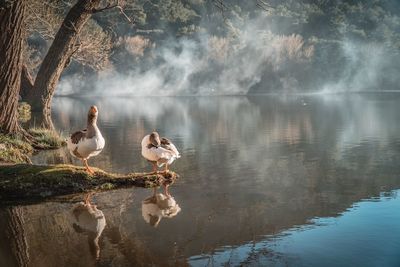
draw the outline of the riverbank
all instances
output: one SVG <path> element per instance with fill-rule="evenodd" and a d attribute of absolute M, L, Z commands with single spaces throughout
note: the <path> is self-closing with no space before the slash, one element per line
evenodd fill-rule
<path fill-rule="evenodd" d="M 30 158 L 35 151 L 49 149 L 55 149 L 67 144 L 60 134 L 55 131 L 39 127 L 30 127 L 24 131 L 26 131 L 30 137 L 24 136 L 22 134 L 8 135 L 0 133 L 0 165 L 18 163 L 31 163 Z M 31 110 L 30 105 L 25 102 L 19 102 L 18 107 L 18 119 L 20 123 L 25 123 L 31 119 Z"/>
<path fill-rule="evenodd" d="M 0 163 L 31 163 L 30 156 L 36 151 L 47 149 L 55 149 L 60 147 L 66 144 L 64 139 L 55 132 L 54 131 L 42 128 L 31 128 L 26 131 L 32 136 L 32 142 L 28 142 L 26 139 L 19 135 L 13 135 L 15 136 L 0 134 Z"/>

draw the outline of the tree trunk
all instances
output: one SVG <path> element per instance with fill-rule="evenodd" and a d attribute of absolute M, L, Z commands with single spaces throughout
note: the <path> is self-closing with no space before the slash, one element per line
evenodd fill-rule
<path fill-rule="evenodd" d="M 4 133 L 9 133 L 13 134 L 18 132 L 19 128 L 18 119 L 18 101 L 19 97 L 22 62 L 22 53 L 25 23 L 26 0 L 15 0 L 13 1 L 2 1 L 0 4 L 0 84 L 0 130 Z"/>
<path fill-rule="evenodd" d="M 21 80 L 21 84 L 20 95 L 23 100 L 25 100 L 30 91 L 32 90 L 33 86 L 33 79 L 31 75 L 28 70 L 26 65 L 23 65 L 22 69 Z"/>
<path fill-rule="evenodd" d="M 78 44 L 78 36 L 84 25 L 86 23 L 93 13 L 93 9 L 98 8 L 100 0 L 80 0 L 74 5 L 68 13 L 55 37 L 53 42 L 39 69 L 33 88 L 29 93 L 27 99 L 31 106 L 33 111 L 37 111 L 43 113 L 42 126 L 48 128 L 52 128 L 51 117 L 51 101 L 62 72 L 70 60 Z"/>
<path fill-rule="evenodd" d="M 0 237 L 3 241 L 0 247 L 3 253 L 2 262 L 3 266 L 17 266 L 22 267 L 29 266 L 30 262 L 29 247 L 26 234 L 24 212 L 22 206 L 15 206 L 4 209 L 0 213 L 1 217 L 0 222 L 1 230 Z"/>

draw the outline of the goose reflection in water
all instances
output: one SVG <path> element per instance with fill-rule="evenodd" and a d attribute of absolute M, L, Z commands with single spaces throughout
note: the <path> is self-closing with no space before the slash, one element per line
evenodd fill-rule
<path fill-rule="evenodd" d="M 93 256 L 98 260 L 100 256 L 100 252 L 99 239 L 106 225 L 105 217 L 103 212 L 97 208 L 98 207 L 90 202 L 91 194 L 85 196 L 85 201 L 77 204 L 73 209 L 72 213 L 75 220 L 73 227 L 77 233 L 87 235 L 90 250 Z"/>
<path fill-rule="evenodd" d="M 171 218 L 177 215 L 181 210 L 180 206 L 178 205 L 173 196 L 169 193 L 169 185 L 164 185 L 164 193 L 158 193 L 156 188 L 153 189 L 153 195 L 149 197 L 142 201 L 142 215 L 145 221 L 154 227 L 157 227 L 160 222 L 162 218 Z"/>

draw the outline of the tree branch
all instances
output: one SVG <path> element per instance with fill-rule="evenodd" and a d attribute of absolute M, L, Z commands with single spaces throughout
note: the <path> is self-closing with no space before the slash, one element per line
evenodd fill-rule
<path fill-rule="evenodd" d="M 256 4 L 258 8 L 259 7 L 261 9 L 262 9 L 267 12 L 271 12 L 273 8 L 272 9 L 271 5 L 266 2 L 262 0 L 257 0 Z"/>
<path fill-rule="evenodd" d="M 92 13 L 94 14 L 99 12 L 103 12 L 103 11 L 115 8 L 119 9 L 120 13 L 126 18 L 129 23 L 134 24 L 136 24 L 135 23 L 134 19 L 132 19 L 124 12 L 123 8 L 119 3 L 119 1 L 118 1 L 114 4 L 108 3 L 105 7 L 96 9 L 92 9 Z"/>
<path fill-rule="evenodd" d="M 111 3 L 108 3 L 105 7 L 96 9 L 92 9 L 92 13 L 94 14 L 95 13 L 101 12 L 106 10 L 114 8 L 118 6 L 119 6 L 118 1 L 117 3 L 112 5 Z"/>

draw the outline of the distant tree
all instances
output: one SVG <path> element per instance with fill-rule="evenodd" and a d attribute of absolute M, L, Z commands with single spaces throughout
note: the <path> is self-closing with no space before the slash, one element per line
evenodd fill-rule
<path fill-rule="evenodd" d="M 18 133 L 20 129 L 17 118 L 18 115 L 17 110 L 20 87 L 20 81 L 22 66 L 22 56 L 25 24 L 26 4 L 26 0 L 16 0 L 12 1 L 0 1 L 0 79 L 0 129 L 3 133 L 12 134 Z"/>

